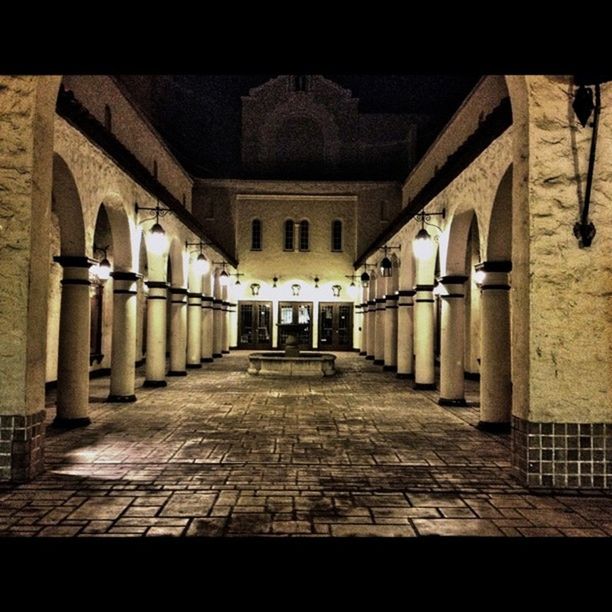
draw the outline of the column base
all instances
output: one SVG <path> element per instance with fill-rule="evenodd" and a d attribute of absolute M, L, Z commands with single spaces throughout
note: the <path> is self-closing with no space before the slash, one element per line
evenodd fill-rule
<path fill-rule="evenodd" d="M 221 358 L 223 355 L 220 353 L 215 353 L 217 354 L 213 354 L 213 358 Z"/>
<path fill-rule="evenodd" d="M 185 371 L 173 371 L 171 370 L 167 372 L 167 376 L 176 377 L 187 376 L 187 372 Z"/>
<path fill-rule="evenodd" d="M 65 429 L 72 429 L 87 426 L 92 423 L 90 417 L 76 418 L 65 418 L 56 416 L 52 423 L 53 427 Z"/>
<path fill-rule="evenodd" d="M 0 447 L 8 446 L 8 452 L 3 451 L 0 455 L 0 481 L 9 482 L 26 482 L 41 474 L 44 470 L 44 425 L 46 409 L 29 415 L 0 415 L 1 442 Z"/>
<path fill-rule="evenodd" d="M 397 366 L 395 365 L 384 365 L 383 367 L 383 371 L 396 372 L 397 370 Z"/>
<path fill-rule="evenodd" d="M 223 349 L 222 354 L 228 354 L 231 352 L 228 350 L 224 350 Z"/>
<path fill-rule="evenodd" d="M 374 360 L 374 356 L 372 355 L 366 355 L 366 360 Z"/>
<path fill-rule="evenodd" d="M 201 369 L 202 367 L 201 363 L 196 363 L 198 364 L 186 364 L 186 368 L 189 369 Z"/>
<path fill-rule="evenodd" d="M 477 425 L 477 429 L 487 432 L 492 433 L 511 433 L 511 424 L 508 422 L 491 422 L 479 421 Z"/>
<path fill-rule="evenodd" d="M 400 372 L 396 373 L 396 378 L 401 379 L 413 380 L 414 378 L 414 373 L 398 373 Z"/>
<path fill-rule="evenodd" d="M 201 363 L 209 363 L 214 361 L 215 360 L 211 357 L 202 357 L 201 359 Z"/>
<path fill-rule="evenodd" d="M 436 386 L 435 383 L 419 383 L 415 382 L 413 388 L 416 390 L 436 390 Z"/>
<path fill-rule="evenodd" d="M 360 351 L 359 354 L 361 356 L 365 356 L 368 354 L 364 351 Z"/>
<path fill-rule="evenodd" d="M 464 372 L 464 379 L 468 380 L 479 381 L 480 381 L 480 373 L 466 372 Z"/>
<path fill-rule="evenodd" d="M 164 380 L 145 380 L 143 384 L 143 387 L 159 388 L 167 386 L 167 382 Z"/>
<path fill-rule="evenodd" d="M 442 406 L 450 406 L 463 407 L 467 406 L 467 401 L 463 398 L 456 399 L 438 398 L 438 404 Z"/>
<path fill-rule="evenodd" d="M 383 365 L 384 363 L 384 359 L 374 359 L 374 365 Z"/>
<path fill-rule="evenodd" d="M 133 395 L 120 395 L 110 394 L 107 399 L 107 402 L 116 403 L 124 403 L 135 402 L 137 399 L 136 395 L 132 394 Z"/>

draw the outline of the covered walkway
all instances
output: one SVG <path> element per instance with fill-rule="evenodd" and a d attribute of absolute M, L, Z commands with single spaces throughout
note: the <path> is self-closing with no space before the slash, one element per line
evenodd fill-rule
<path fill-rule="evenodd" d="M 556 495 L 530 493 L 511 476 L 509 436 L 477 431 L 477 383 L 467 382 L 468 408 L 439 407 L 436 392 L 414 392 L 406 380 L 400 380 L 352 353 L 338 353 L 339 376 L 324 380 L 266 380 L 246 375 L 246 352 L 238 351 L 182 378 L 171 379 L 166 389 L 141 388 L 145 371 L 138 371 L 136 404 L 106 404 L 108 379 L 93 379 L 90 390 L 91 426 L 67 431 L 47 429 L 45 474 L 28 484 L 0 486 L 0 535 L 80 536 L 172 535 L 230 535 L 415 536 L 419 535 L 552 536 L 612 535 L 612 506 L 609 496 L 585 491 Z M 47 425 L 55 417 L 55 394 L 47 394 Z"/>

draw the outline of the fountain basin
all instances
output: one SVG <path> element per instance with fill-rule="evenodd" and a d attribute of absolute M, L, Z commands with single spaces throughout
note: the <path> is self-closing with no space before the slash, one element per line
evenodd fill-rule
<path fill-rule="evenodd" d="M 249 363 L 248 374 L 272 377 L 320 377 L 335 375 L 335 355 L 327 353 L 318 353 L 300 352 L 299 356 L 287 356 L 281 352 L 270 352 L 266 353 L 253 353 L 249 355 Z"/>

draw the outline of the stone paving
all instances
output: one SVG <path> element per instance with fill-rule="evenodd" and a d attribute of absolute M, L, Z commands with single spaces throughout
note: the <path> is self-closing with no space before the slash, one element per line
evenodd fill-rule
<path fill-rule="evenodd" d="M 246 374 L 247 352 L 237 351 L 183 378 L 170 379 L 167 389 L 137 389 L 138 402 L 124 405 L 107 404 L 108 378 L 91 381 L 91 426 L 71 431 L 47 430 L 46 473 L 34 482 L 18 486 L 0 485 L 0 536 L 321 536 L 612 536 L 612 496 L 606 492 L 571 491 L 560 494 L 531 494 L 511 476 L 509 436 L 487 434 L 474 428 L 478 418 L 476 382 L 468 385 L 469 408 L 439 408 L 435 393 L 414 392 L 407 384 L 352 353 L 338 353 L 339 376 L 324 380 L 265 380 Z M 53 395 L 49 394 L 47 423 L 54 418 Z"/>

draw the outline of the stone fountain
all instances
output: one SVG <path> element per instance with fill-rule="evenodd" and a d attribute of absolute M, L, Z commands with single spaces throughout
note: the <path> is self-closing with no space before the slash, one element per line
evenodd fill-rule
<path fill-rule="evenodd" d="M 287 334 L 284 353 L 279 352 L 253 353 L 249 355 L 249 364 L 248 373 L 254 375 L 277 377 L 319 377 L 335 375 L 335 355 L 327 353 L 301 352 L 299 348 L 299 334 L 308 327 L 309 323 L 286 323 L 277 325 L 280 330 L 284 330 Z"/>

